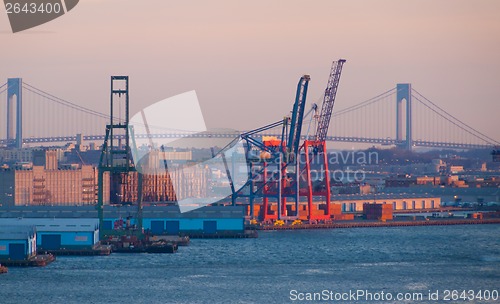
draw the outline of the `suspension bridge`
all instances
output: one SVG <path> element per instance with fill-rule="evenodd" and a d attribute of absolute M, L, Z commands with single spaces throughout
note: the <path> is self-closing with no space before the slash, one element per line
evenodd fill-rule
<path fill-rule="evenodd" d="M 326 140 L 336 142 L 362 143 L 399 146 L 410 151 L 414 147 L 426 147 L 464 149 L 489 148 L 500 145 L 498 141 L 465 123 L 423 95 L 409 84 L 397 84 L 397 86 L 365 101 L 344 109 L 334 110 L 329 131 Z M 66 142 L 75 142 L 78 134 L 84 134 L 83 139 L 87 141 L 103 141 L 105 125 L 110 123 L 110 116 L 56 96 L 18 78 L 9 78 L 7 82 L 0 86 L 0 117 L 6 117 L 5 123 L 0 124 L 0 145 L 21 148 L 24 144 Z M 160 133 L 147 135 L 153 138 L 199 137 L 210 138 L 233 138 L 235 133 L 194 133 L 187 130 L 164 130 Z M 304 129 L 315 129 L 310 127 L 314 122 L 314 111 L 310 110 L 309 127 L 305 122 Z M 280 132 L 271 130 L 259 136 L 269 135 L 280 136 Z M 121 117 L 113 117 L 113 123 L 121 123 Z M 307 139 L 309 133 L 305 130 L 302 138 Z M 145 135 L 135 134 L 138 139 Z"/>

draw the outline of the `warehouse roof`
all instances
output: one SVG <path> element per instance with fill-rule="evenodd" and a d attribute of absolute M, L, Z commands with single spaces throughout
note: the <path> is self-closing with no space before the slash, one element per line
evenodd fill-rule
<path fill-rule="evenodd" d="M 36 226 L 36 230 L 42 232 L 56 231 L 79 232 L 83 232 L 94 231 L 98 229 L 98 225 L 99 223 L 98 219 L 74 219 L 52 218 L 0 218 L 0 225 L 8 225 L 9 227 L 30 226 Z"/>
<path fill-rule="evenodd" d="M 3 219 L 21 218 L 44 219 L 48 220 L 55 219 L 67 219 L 71 221 L 77 220 L 94 219 L 98 219 L 98 213 L 95 206 L 17 206 L 13 207 L 8 207 L 0 208 L 0 225 Z M 192 211 L 181 213 L 178 206 L 143 206 L 143 218 L 205 218 L 209 217 L 232 218 L 243 218 L 245 209 L 241 206 L 208 206 L 196 209 Z M 104 218 L 113 218 L 126 217 L 130 215 L 134 217 L 137 215 L 137 206 L 114 206 L 106 205 L 104 208 Z"/>
<path fill-rule="evenodd" d="M 20 225 L 18 226 L 0 226 L 0 240 L 24 240 L 29 239 L 34 237 L 36 233 L 36 228 L 33 226 Z"/>

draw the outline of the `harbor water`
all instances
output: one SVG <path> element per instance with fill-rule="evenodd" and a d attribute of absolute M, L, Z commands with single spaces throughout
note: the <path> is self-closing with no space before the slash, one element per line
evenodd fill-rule
<path fill-rule="evenodd" d="M 113 254 L 109 256 L 81 257 L 62 256 L 49 266 L 41 268 L 10 268 L 9 273 L 0 276 L 0 303 L 287 303 L 298 302 L 297 297 L 326 291 L 339 294 L 360 290 L 373 293 L 410 294 L 422 293 L 423 299 L 408 300 L 404 303 L 438 303 L 427 298 L 429 293 L 438 291 L 441 298 L 446 290 L 498 291 L 500 287 L 500 225 L 464 225 L 459 226 L 399 227 L 342 229 L 327 230 L 261 231 L 258 239 L 194 239 L 188 247 L 180 247 L 177 254 Z M 394 299 L 378 302 L 389 303 L 402 303 Z M 320 302 L 331 303 L 336 301 L 315 301 L 302 301 L 307 303 Z M 479 303 L 478 298 L 466 303 Z M 338 302 L 351 303 L 355 302 L 347 300 Z"/>

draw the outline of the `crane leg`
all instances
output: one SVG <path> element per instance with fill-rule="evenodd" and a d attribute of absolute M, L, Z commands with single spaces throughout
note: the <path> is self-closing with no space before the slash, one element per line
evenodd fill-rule
<path fill-rule="evenodd" d="M 322 142 L 323 150 L 323 156 L 325 180 L 326 194 L 326 203 L 325 218 L 329 219 L 330 217 L 330 206 L 331 198 L 330 181 L 330 177 L 328 165 L 328 157 L 326 147 L 326 142 L 324 141 Z"/>
<path fill-rule="evenodd" d="M 311 176 L 310 160 L 309 155 L 309 149 L 310 142 L 306 140 L 304 144 L 305 163 L 306 167 L 307 197 L 308 203 L 308 220 L 314 220 L 313 211 L 312 185 Z"/>

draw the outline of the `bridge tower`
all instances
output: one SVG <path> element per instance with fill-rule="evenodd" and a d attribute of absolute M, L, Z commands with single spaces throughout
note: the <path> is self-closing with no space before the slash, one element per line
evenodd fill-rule
<path fill-rule="evenodd" d="M 402 148 L 407 150 L 411 150 L 413 145 L 412 134 L 412 115 L 411 84 L 407 83 L 403 84 L 397 84 L 396 113 L 396 135 L 397 145 Z M 405 102 L 405 113 L 405 128 L 403 128 L 403 102 Z M 403 138 L 403 130 L 405 130 L 405 138 Z"/>
<path fill-rule="evenodd" d="M 8 87 L 7 92 L 7 139 L 10 145 L 14 144 L 15 147 L 19 149 L 22 148 L 22 144 L 23 140 L 22 135 L 22 78 L 9 78 L 7 84 Z M 14 102 L 16 103 L 14 108 Z"/>

